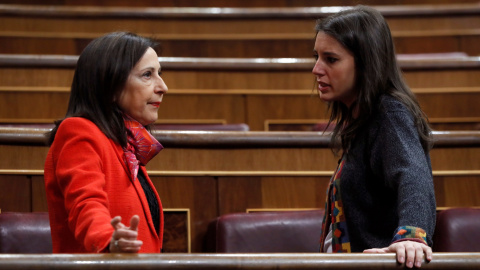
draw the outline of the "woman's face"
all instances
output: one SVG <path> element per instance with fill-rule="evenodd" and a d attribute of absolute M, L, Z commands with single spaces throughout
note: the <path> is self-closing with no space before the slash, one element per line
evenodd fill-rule
<path fill-rule="evenodd" d="M 136 120 L 143 125 L 147 125 L 156 121 L 158 117 L 158 110 L 164 94 L 169 90 L 160 75 L 161 74 L 161 70 L 157 54 L 152 48 L 148 48 L 146 52 L 130 72 L 124 88 L 117 99 L 117 103 L 122 111 Z"/>
<path fill-rule="evenodd" d="M 355 84 L 355 63 L 353 54 L 342 46 L 338 41 L 329 35 L 322 32 L 318 32 L 315 43 L 314 49 L 314 53 L 317 60 L 312 72 L 316 77 L 320 98 L 325 101 L 339 101 L 350 107 L 357 97 L 357 94 L 354 88 Z"/>

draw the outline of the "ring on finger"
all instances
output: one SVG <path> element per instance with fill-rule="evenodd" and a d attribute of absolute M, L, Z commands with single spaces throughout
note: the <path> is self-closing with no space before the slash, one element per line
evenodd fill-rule
<path fill-rule="evenodd" d="M 114 246 L 117 248 L 119 248 L 118 241 L 119 240 L 115 240 L 114 242 Z"/>

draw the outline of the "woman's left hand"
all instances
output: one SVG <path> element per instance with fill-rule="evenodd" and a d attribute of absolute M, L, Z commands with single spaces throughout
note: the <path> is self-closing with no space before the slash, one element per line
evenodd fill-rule
<path fill-rule="evenodd" d="M 142 241 L 137 239 L 138 233 L 139 215 L 133 215 L 130 221 L 130 227 L 128 227 L 121 222 L 121 217 L 119 216 L 114 217 L 111 221 L 111 224 L 115 230 L 112 235 L 111 241 L 109 247 L 109 251 L 112 253 L 119 253 L 123 252 L 134 253 L 139 251 L 143 243 Z"/>
<path fill-rule="evenodd" d="M 405 263 L 408 268 L 412 268 L 415 264 L 415 267 L 420 268 L 422 264 L 423 256 L 425 254 L 426 261 L 432 261 L 432 249 L 428 245 L 421 243 L 407 240 L 407 241 L 396 242 L 392 244 L 388 247 L 382 248 L 376 248 L 364 250 L 364 253 L 388 253 L 392 252 L 396 253 L 397 261 L 402 264 Z"/>

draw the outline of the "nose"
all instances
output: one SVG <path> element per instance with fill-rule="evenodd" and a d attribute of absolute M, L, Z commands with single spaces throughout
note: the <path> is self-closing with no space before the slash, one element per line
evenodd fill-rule
<path fill-rule="evenodd" d="M 312 72 L 313 74 L 321 77 L 321 76 L 325 75 L 325 71 L 324 66 L 321 60 L 322 59 L 318 59 L 315 64 L 312 70 Z"/>
<path fill-rule="evenodd" d="M 155 89 L 155 93 L 162 94 L 164 94 L 168 92 L 168 88 L 162 77 L 159 77 L 157 81 Z"/>

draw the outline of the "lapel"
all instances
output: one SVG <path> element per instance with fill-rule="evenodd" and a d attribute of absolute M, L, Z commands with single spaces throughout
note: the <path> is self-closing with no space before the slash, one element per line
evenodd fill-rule
<path fill-rule="evenodd" d="M 132 183 L 136 191 L 137 195 L 141 202 L 142 208 L 144 215 L 147 219 L 148 226 L 152 235 L 158 236 L 154 227 L 154 226 L 147 199 L 146 198 L 145 193 L 137 177 L 133 182 L 130 176 L 131 175 L 128 167 L 125 162 L 124 156 L 124 152 L 122 147 L 110 140 L 111 143 L 115 151 L 117 157 L 120 163 L 124 169 L 126 176 Z M 160 208 L 160 212 L 162 210 L 159 198 L 157 193 L 154 189 Z M 145 170 L 141 165 L 138 170 L 143 170 L 144 175 L 148 178 Z M 161 225 L 164 223 L 161 219 Z M 151 182 L 149 179 L 147 182 Z"/>

